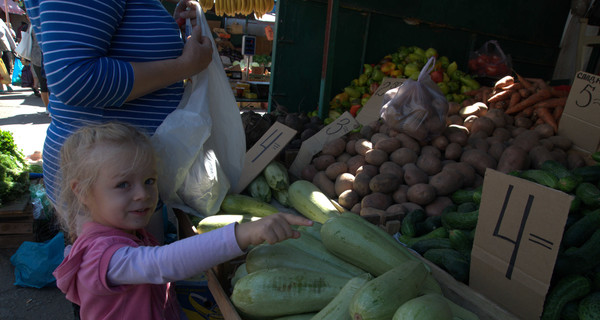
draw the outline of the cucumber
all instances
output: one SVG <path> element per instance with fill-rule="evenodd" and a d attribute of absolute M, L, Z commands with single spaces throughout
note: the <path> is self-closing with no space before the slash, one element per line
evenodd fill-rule
<path fill-rule="evenodd" d="M 448 249 L 452 248 L 450 241 L 450 239 L 446 238 L 435 238 L 431 239 L 424 239 L 417 241 L 409 247 L 414 250 L 418 253 L 422 255 L 430 249 L 439 248 L 444 248 Z"/>
<path fill-rule="evenodd" d="M 470 202 L 474 202 L 474 195 L 476 191 L 476 189 L 460 189 L 456 191 L 451 195 L 451 197 L 452 201 L 456 204 L 460 204 Z"/>
<path fill-rule="evenodd" d="M 580 301 L 569 301 L 563 308 L 560 315 L 560 319 L 563 320 L 580 320 L 578 313 L 578 302 Z"/>
<path fill-rule="evenodd" d="M 591 289 L 591 283 L 587 278 L 581 275 L 568 275 L 558 281 L 550 291 L 546 297 L 542 315 L 540 319 L 543 320 L 559 320 L 563 308 L 568 302 L 580 299 L 588 294 Z"/>
<path fill-rule="evenodd" d="M 455 211 L 463 213 L 470 212 L 478 209 L 479 208 L 479 204 L 474 202 L 466 202 L 457 206 L 456 210 L 453 211 Z"/>
<path fill-rule="evenodd" d="M 448 238 L 448 231 L 444 228 L 438 228 L 426 234 L 422 235 L 421 236 L 412 238 L 402 235 L 398 237 L 398 240 L 409 247 L 411 247 L 416 243 L 423 240 L 428 239 Z"/>
<path fill-rule="evenodd" d="M 582 177 L 583 182 L 589 182 L 594 183 L 600 180 L 600 165 L 594 165 L 592 166 L 588 166 L 576 168 L 572 170 L 573 173 Z"/>
<path fill-rule="evenodd" d="M 442 224 L 445 228 L 452 229 L 471 230 L 475 228 L 478 220 L 479 209 L 468 212 L 448 212 L 442 215 Z"/>
<path fill-rule="evenodd" d="M 427 217 L 424 221 L 416 223 L 416 228 L 417 236 L 423 235 L 428 233 L 438 228 L 442 227 L 441 218 L 441 216 L 437 215 L 439 216 L 431 216 Z"/>
<path fill-rule="evenodd" d="M 314 316 L 311 320 L 350 319 L 349 308 L 352 298 L 357 291 L 369 281 L 373 279 L 371 275 L 367 273 L 350 279 L 331 302 L 330 302 Z"/>
<path fill-rule="evenodd" d="M 555 266 L 554 273 L 560 276 L 571 274 L 582 274 L 592 270 L 600 264 L 600 229 L 596 229 L 590 238 L 581 246 L 568 248 L 563 252 L 558 255 Z"/>
<path fill-rule="evenodd" d="M 251 181 L 247 188 L 247 192 L 254 198 L 262 201 L 268 203 L 270 203 L 272 196 L 272 192 L 263 175 L 258 175 L 255 179 Z"/>
<path fill-rule="evenodd" d="M 339 216 L 340 213 L 325 194 L 317 187 L 313 183 L 306 180 L 297 180 L 290 185 L 288 189 L 288 197 L 290 205 L 300 213 L 306 217 L 316 222 L 323 223 L 328 219 L 332 217 Z"/>
<path fill-rule="evenodd" d="M 582 245 L 600 226 L 600 209 L 596 209 L 596 210 L 585 215 L 571 225 L 564 233 L 561 245 L 567 248 L 575 246 L 578 247 Z"/>
<path fill-rule="evenodd" d="M 581 300 L 578 306 L 578 314 L 580 320 L 588 320 L 599 319 L 600 313 L 600 292 L 595 292 L 588 295 Z"/>
<path fill-rule="evenodd" d="M 401 305 L 417 296 L 419 292 L 419 288 L 425 280 L 428 274 L 423 262 L 419 261 L 407 261 L 398 265 L 368 282 L 355 293 L 352 299 L 349 308 L 351 319 L 391 319 L 395 312 Z"/>
<path fill-rule="evenodd" d="M 558 189 L 558 178 L 553 174 L 543 170 L 539 169 L 532 169 L 526 170 L 521 172 L 521 178 L 532 181 L 537 183 L 554 189 Z"/>
<path fill-rule="evenodd" d="M 469 263 L 463 254 L 453 249 L 431 249 L 424 253 L 423 257 L 445 270 L 457 280 L 466 284 L 468 283 L 469 277 L 469 270 L 470 266 Z"/>
<path fill-rule="evenodd" d="M 393 315 L 392 320 L 452 320 L 453 316 L 452 311 L 446 300 L 442 295 L 436 294 L 427 294 L 412 299 L 406 302 L 399 307 Z"/>
<path fill-rule="evenodd" d="M 249 274 L 238 280 L 231 295 L 231 300 L 234 306 L 242 313 L 254 318 L 263 319 L 303 313 L 318 312 L 328 304 L 339 292 L 348 281 L 348 278 L 330 274 L 291 268 L 278 268 L 274 269 L 264 269 Z"/>
<path fill-rule="evenodd" d="M 273 160 L 266 166 L 262 173 L 268 185 L 274 190 L 284 190 L 288 189 L 289 185 L 289 177 L 288 172 L 284 165 L 277 160 Z"/>
<path fill-rule="evenodd" d="M 397 266 L 406 261 L 420 261 L 403 246 L 392 237 L 380 228 L 368 222 L 363 218 L 351 212 L 347 212 L 339 216 L 331 218 L 324 223 L 321 228 L 321 235 L 322 241 L 327 250 L 347 262 L 371 274 L 376 277 Z"/>
<path fill-rule="evenodd" d="M 279 212 L 277 208 L 270 204 L 259 200 L 252 197 L 240 194 L 227 194 L 221 204 L 221 208 L 225 213 L 230 214 L 249 214 L 258 217 L 263 217 Z"/>
<path fill-rule="evenodd" d="M 575 192 L 576 196 L 580 198 L 585 205 L 595 209 L 596 208 L 600 208 L 600 189 L 591 183 L 587 182 L 583 182 L 576 188 Z"/>
<path fill-rule="evenodd" d="M 558 179 L 558 183 L 557 188 L 562 191 L 566 192 L 570 192 L 576 188 L 583 180 L 581 176 L 574 174 L 570 171 L 563 165 L 557 161 L 553 160 L 548 160 L 541 164 L 540 169 L 546 171 L 555 175 Z"/>
<path fill-rule="evenodd" d="M 449 231 L 449 241 L 452 249 L 456 250 L 461 253 L 470 261 L 470 257 L 473 245 L 473 241 L 467 233 L 461 230 L 455 229 Z"/>
<path fill-rule="evenodd" d="M 418 209 L 410 212 L 402 219 L 401 226 L 400 230 L 401 234 L 407 237 L 414 237 L 417 235 L 417 231 L 416 224 L 425 220 L 427 216 L 424 210 Z"/>
<path fill-rule="evenodd" d="M 259 220 L 261 218 L 248 214 L 239 215 L 229 214 L 221 214 L 205 217 L 196 225 L 197 233 L 205 233 L 210 231 L 216 229 L 223 227 L 232 223 L 242 223 Z"/>

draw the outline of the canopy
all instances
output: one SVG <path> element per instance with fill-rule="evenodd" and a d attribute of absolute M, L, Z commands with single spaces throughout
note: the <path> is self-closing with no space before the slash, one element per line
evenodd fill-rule
<path fill-rule="evenodd" d="M 13 14 L 24 15 L 25 11 L 19 7 L 17 3 L 12 0 L 0 0 L 0 8 L 2 11 L 7 12 L 7 7 L 8 9 L 8 13 Z"/>

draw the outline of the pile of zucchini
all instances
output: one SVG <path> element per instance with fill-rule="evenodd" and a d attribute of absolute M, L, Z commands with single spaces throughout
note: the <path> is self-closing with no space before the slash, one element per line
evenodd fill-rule
<path fill-rule="evenodd" d="M 598 164 L 569 170 L 556 161 L 550 160 L 543 163 L 540 168 L 509 173 L 510 174 L 568 193 L 574 196 L 565 228 L 542 318 L 543 320 L 556 319 L 600 319 L 600 153 L 594 153 L 593 158 Z M 441 216 L 427 217 L 421 209 L 408 213 L 402 221 L 400 241 L 432 262 L 444 269 L 457 280 L 468 284 L 471 254 L 481 198 L 481 187 L 477 189 L 458 190 L 451 196 L 454 204 L 446 208 Z"/>

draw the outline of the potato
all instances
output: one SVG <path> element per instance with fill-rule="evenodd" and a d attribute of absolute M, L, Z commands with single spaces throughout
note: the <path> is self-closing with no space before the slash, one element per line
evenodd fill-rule
<path fill-rule="evenodd" d="M 506 148 L 503 152 L 498 162 L 497 170 L 504 173 L 508 173 L 512 171 L 519 170 L 524 170 L 529 168 L 530 161 L 529 157 L 528 152 L 517 146 L 511 145 Z"/>
<path fill-rule="evenodd" d="M 398 188 L 402 181 L 398 176 L 392 174 L 386 173 L 381 173 L 371 178 L 369 185 L 370 190 L 375 193 L 392 193 Z"/>
<path fill-rule="evenodd" d="M 370 140 L 374 148 L 379 141 L 388 139 L 390 138 L 387 134 L 378 132 L 374 134 L 373 134 Z"/>
<path fill-rule="evenodd" d="M 491 109 L 487 111 L 487 113 L 483 116 L 491 120 L 494 124 L 496 128 L 502 128 L 506 126 L 506 121 L 504 117 L 504 111 L 501 109 Z"/>
<path fill-rule="evenodd" d="M 379 173 L 391 174 L 396 176 L 401 179 L 401 182 L 403 180 L 404 172 L 401 166 L 391 161 L 385 161 L 379 168 Z"/>
<path fill-rule="evenodd" d="M 488 111 L 488 107 L 485 103 L 481 102 L 476 102 L 472 104 L 464 107 L 459 110 L 459 115 L 464 118 L 466 118 L 472 115 L 474 115 L 478 117 L 484 116 Z"/>
<path fill-rule="evenodd" d="M 342 162 L 334 162 L 326 168 L 325 172 L 327 176 L 330 180 L 335 181 L 338 176 L 348 171 L 348 166 L 346 163 Z"/>
<path fill-rule="evenodd" d="M 469 164 L 465 162 L 456 162 L 454 163 L 449 163 L 444 166 L 442 170 L 443 171 L 447 170 L 459 172 L 462 176 L 463 187 L 470 187 L 473 185 L 476 173 L 474 167 Z"/>
<path fill-rule="evenodd" d="M 374 145 L 374 149 L 376 149 L 384 151 L 388 154 L 389 154 L 400 148 L 402 144 L 400 140 L 396 138 L 392 138 L 388 137 L 388 138 L 377 141 Z"/>
<path fill-rule="evenodd" d="M 452 102 L 448 102 L 448 108 L 449 106 L 448 113 L 449 116 L 454 115 L 458 115 L 459 112 L 462 108 L 461 104 L 457 103 L 458 102 L 450 101 Z"/>
<path fill-rule="evenodd" d="M 512 137 L 516 137 L 525 132 L 529 131 L 530 130 L 522 127 L 516 127 L 512 126 L 514 127 L 508 127 L 506 128 L 510 128 L 511 135 Z"/>
<path fill-rule="evenodd" d="M 570 150 L 572 151 L 567 152 L 567 166 L 570 170 L 581 167 L 586 166 L 586 162 L 582 155 L 578 152 L 574 150 Z"/>
<path fill-rule="evenodd" d="M 511 132 L 507 129 L 503 127 L 497 127 L 492 134 L 493 137 L 497 137 L 502 141 L 508 141 L 512 136 L 511 137 Z"/>
<path fill-rule="evenodd" d="M 455 142 L 451 142 L 453 143 L 449 143 L 444 153 L 444 158 L 447 159 L 451 160 L 455 160 L 459 159 L 462 153 L 462 146 Z"/>
<path fill-rule="evenodd" d="M 418 154 L 412 149 L 404 147 L 398 149 L 390 154 L 389 159 L 395 163 L 401 166 L 403 166 L 408 163 L 415 163 L 418 157 Z"/>
<path fill-rule="evenodd" d="M 351 155 L 356 155 L 356 151 L 355 146 L 357 140 L 355 139 L 351 139 L 353 140 L 348 140 L 346 143 L 346 152 Z"/>
<path fill-rule="evenodd" d="M 400 220 L 404 218 L 404 217 L 407 213 L 406 208 L 401 204 L 396 203 L 389 206 L 385 211 L 387 216 L 394 215 L 392 216 L 397 216 L 397 219 Z"/>
<path fill-rule="evenodd" d="M 430 155 L 439 159 L 441 159 L 441 150 L 431 145 L 425 145 L 421 148 L 421 152 L 420 154 L 421 156 L 426 155 Z"/>
<path fill-rule="evenodd" d="M 409 186 L 407 185 L 400 185 L 396 191 L 392 194 L 392 198 L 395 203 L 400 204 L 407 202 L 407 199 L 406 194 Z"/>
<path fill-rule="evenodd" d="M 515 137 L 515 138 L 511 145 L 519 147 L 527 152 L 529 152 L 534 146 L 538 145 L 539 139 L 539 133 L 535 131 L 531 130 L 526 130 Z"/>
<path fill-rule="evenodd" d="M 415 203 L 421 206 L 425 206 L 429 204 L 435 200 L 436 196 L 436 192 L 433 186 L 426 183 L 420 183 L 410 186 L 407 192 L 407 199 L 411 202 Z"/>
<path fill-rule="evenodd" d="M 476 119 L 473 123 L 470 130 L 471 135 L 472 135 L 480 131 L 484 132 L 488 136 L 492 135 L 492 134 L 495 129 L 495 125 L 493 121 L 489 118 L 485 117 L 481 117 L 477 119 Z"/>
<path fill-rule="evenodd" d="M 366 163 L 364 157 L 364 156 L 357 154 L 349 159 L 347 162 L 348 168 L 348 172 L 354 175 L 356 175 L 356 171 L 362 166 Z"/>
<path fill-rule="evenodd" d="M 359 195 L 353 190 L 350 189 L 343 192 L 339 195 L 338 202 L 341 206 L 349 210 L 351 210 L 355 204 L 359 203 L 360 199 Z"/>
<path fill-rule="evenodd" d="M 448 139 L 444 136 L 443 135 L 439 135 L 432 139 L 431 144 L 433 146 L 439 150 L 441 152 L 440 153 L 444 151 L 449 144 L 449 143 Z"/>
<path fill-rule="evenodd" d="M 348 190 L 352 190 L 355 176 L 349 173 L 343 173 L 338 176 L 335 180 L 334 186 L 336 195 L 340 196 L 342 193 Z M 351 208 L 351 206 L 350 206 L 346 208 Z"/>
<path fill-rule="evenodd" d="M 542 164 L 546 161 L 549 160 L 554 160 L 551 153 L 544 146 L 540 145 L 533 147 L 529 152 L 529 157 L 531 160 L 531 167 L 535 169 L 540 169 Z"/>
<path fill-rule="evenodd" d="M 356 141 L 355 148 L 357 154 L 364 156 L 368 150 L 374 149 L 372 144 L 371 141 L 370 141 L 366 139 L 360 139 Z"/>
<path fill-rule="evenodd" d="M 442 170 L 442 171 L 430 177 L 428 184 L 432 186 L 436 190 L 436 195 L 441 196 L 449 195 L 462 188 L 463 186 L 463 177 L 461 173 L 456 171 L 448 170 Z"/>
<path fill-rule="evenodd" d="M 357 214 L 360 214 L 361 207 L 361 203 L 359 202 L 355 204 L 350 211 Z"/>
<path fill-rule="evenodd" d="M 551 150 L 550 153 L 553 159 L 558 162 L 562 164 L 566 167 L 568 167 L 567 154 L 568 153 L 563 150 L 558 148 L 557 149 Z"/>
<path fill-rule="evenodd" d="M 396 139 L 400 140 L 402 144 L 402 147 L 408 148 L 412 150 L 419 155 L 421 147 L 420 145 L 415 139 L 404 133 L 401 133 L 396 136 Z"/>
<path fill-rule="evenodd" d="M 425 172 L 428 176 L 434 175 L 441 171 L 442 168 L 441 161 L 438 157 L 431 155 L 427 154 L 423 154 L 418 157 L 416 164 L 416 166 Z"/>
<path fill-rule="evenodd" d="M 460 159 L 461 162 L 466 162 L 472 166 L 479 175 L 484 175 L 486 168 L 496 169 L 497 162 L 492 156 L 485 152 L 481 150 L 477 149 L 471 149 L 469 150 L 465 150 L 462 155 Z"/>
<path fill-rule="evenodd" d="M 367 140 L 370 140 L 373 134 L 377 132 L 377 131 L 373 129 L 373 127 L 366 125 L 361 128 L 360 133 L 363 138 Z"/>
<path fill-rule="evenodd" d="M 327 142 L 323 145 L 323 150 L 320 152 L 323 154 L 329 154 L 335 157 L 339 156 L 340 155 L 345 151 L 346 147 L 346 142 L 343 138 L 339 137 L 341 138 L 336 138 L 331 140 Z"/>
<path fill-rule="evenodd" d="M 372 150 L 368 150 L 365 154 L 365 162 L 376 166 L 379 166 L 386 161 L 388 161 L 388 155 L 385 151 L 377 149 L 370 149 Z"/>
<path fill-rule="evenodd" d="M 569 151 L 572 147 L 573 143 L 570 139 L 564 136 L 560 136 L 556 135 L 557 136 L 553 136 L 546 138 L 551 142 L 552 142 L 554 146 L 561 149 L 565 151 Z"/>
<path fill-rule="evenodd" d="M 320 171 L 315 174 L 312 183 L 320 189 L 325 195 L 331 199 L 335 199 L 337 195 L 335 192 L 335 186 L 333 181 L 329 179 L 324 171 Z"/>
<path fill-rule="evenodd" d="M 384 123 L 381 123 L 379 127 L 379 131 L 377 132 L 385 134 L 389 136 L 389 133 L 390 129 L 388 125 Z"/>
<path fill-rule="evenodd" d="M 478 118 L 479 117 L 475 115 L 471 115 L 464 119 L 464 120 L 462 125 L 470 132 L 472 129 L 473 124 Z"/>
<path fill-rule="evenodd" d="M 409 163 L 403 166 L 404 174 L 404 180 L 405 184 L 411 186 L 415 184 L 422 183 L 426 183 L 428 180 L 428 175 L 414 163 Z"/>
<path fill-rule="evenodd" d="M 493 157 L 498 161 L 500 158 L 505 148 L 504 144 L 500 142 L 496 142 L 492 144 L 491 144 L 488 149 L 487 152 Z"/>
<path fill-rule="evenodd" d="M 369 175 L 365 173 L 360 173 L 356 175 L 355 174 L 355 178 L 353 182 L 353 187 L 352 189 L 360 196 L 358 197 L 363 197 L 370 193 L 371 191 L 370 186 L 369 188 L 369 183 L 372 177 Z"/>
<path fill-rule="evenodd" d="M 460 115 L 456 114 L 454 115 L 450 115 L 447 119 L 447 125 L 461 125 L 461 127 L 464 123 L 464 120 Z"/>
<path fill-rule="evenodd" d="M 540 138 L 547 138 L 553 136 L 554 136 L 554 130 L 551 125 L 550 125 L 546 123 L 542 123 L 544 124 L 537 125 L 533 130 L 537 131 L 539 134 Z"/>
<path fill-rule="evenodd" d="M 539 144 L 543 146 L 550 151 L 554 150 L 554 144 L 548 139 L 540 139 L 539 142 Z M 559 149 L 558 147 L 557 149 Z"/>
<path fill-rule="evenodd" d="M 369 164 L 366 164 L 360 167 L 356 170 L 356 174 L 363 172 L 367 174 L 372 177 L 378 174 L 379 173 L 379 169 L 377 166 Z"/>
<path fill-rule="evenodd" d="M 468 131 L 464 126 L 456 125 L 449 125 L 444 132 L 444 134 L 450 142 L 455 142 L 461 145 L 461 146 L 465 146 L 467 144 L 468 136 Z"/>
<path fill-rule="evenodd" d="M 337 157 L 336 158 L 336 162 L 342 162 L 347 163 L 348 160 L 353 156 L 346 152 L 345 152 L 343 153 Z"/>
<path fill-rule="evenodd" d="M 318 171 L 322 171 L 324 170 L 330 165 L 335 162 L 335 157 L 332 155 L 320 155 L 314 158 L 313 158 L 312 162 L 315 167 Z"/>
<path fill-rule="evenodd" d="M 383 210 L 387 209 L 392 203 L 392 199 L 390 195 L 382 193 L 376 192 L 367 195 L 362 198 L 361 203 L 361 210 L 367 207 Z"/>
<path fill-rule="evenodd" d="M 402 206 L 406 209 L 407 213 L 416 210 L 424 210 L 424 207 L 418 204 L 411 202 L 407 202 L 409 201 L 402 203 Z"/>
<path fill-rule="evenodd" d="M 444 196 L 440 197 L 438 196 L 434 201 L 424 207 L 427 216 L 440 216 L 445 208 L 454 204 L 450 197 L 446 197 Z"/>
<path fill-rule="evenodd" d="M 312 181 L 314 177 L 314 176 L 318 171 L 313 164 L 310 164 L 306 166 L 301 170 L 301 178 L 308 181 Z"/>
<path fill-rule="evenodd" d="M 385 210 L 380 209 L 371 207 L 361 207 L 360 214 L 361 217 L 370 223 L 371 223 L 375 225 L 380 225 L 382 222 L 383 218 L 385 214 Z"/>
<path fill-rule="evenodd" d="M 525 117 L 515 117 L 515 126 L 519 128 L 530 129 L 533 124 L 533 120 L 532 122 L 531 118 Z"/>

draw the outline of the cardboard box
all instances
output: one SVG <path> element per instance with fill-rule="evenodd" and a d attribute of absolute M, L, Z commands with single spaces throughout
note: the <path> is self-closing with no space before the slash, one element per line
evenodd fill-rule
<path fill-rule="evenodd" d="M 184 312 L 190 320 L 197 320 L 204 319 L 208 320 L 221 319 L 225 319 L 222 314 L 216 301 L 210 291 L 206 274 L 203 274 L 195 278 L 176 282 L 175 287 L 178 300 Z"/>

